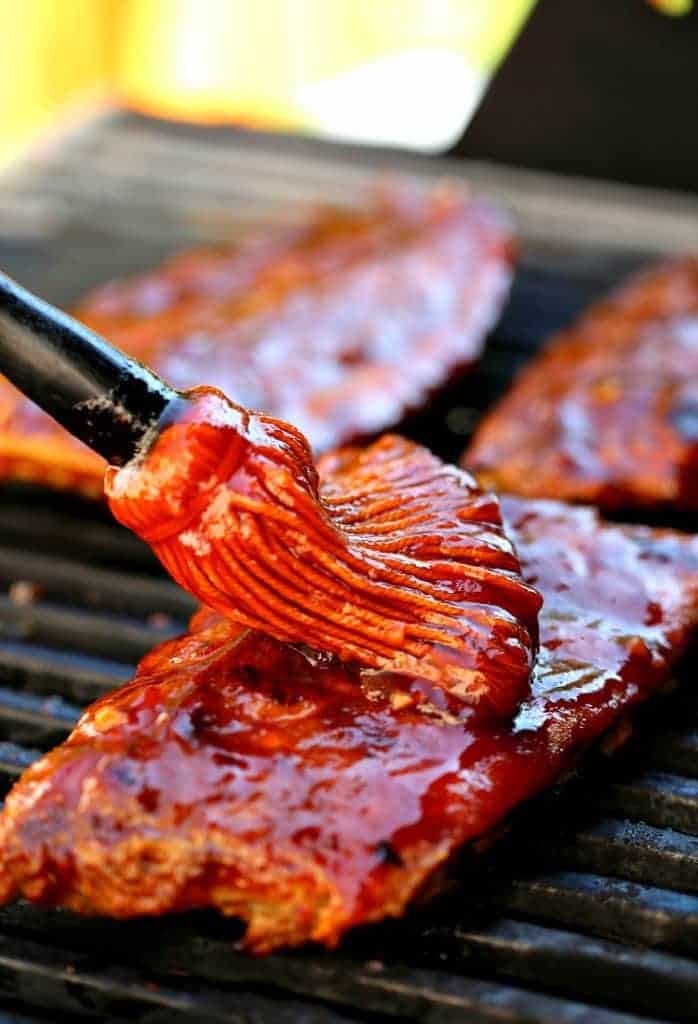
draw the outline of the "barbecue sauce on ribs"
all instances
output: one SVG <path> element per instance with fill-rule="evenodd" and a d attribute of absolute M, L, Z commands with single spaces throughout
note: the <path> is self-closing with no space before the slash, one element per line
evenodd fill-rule
<path fill-rule="evenodd" d="M 481 491 L 471 476 L 407 442 L 387 435 L 365 454 L 335 456 L 334 471 L 321 490 L 307 439 L 289 424 L 238 407 L 213 388 L 198 388 L 191 391 L 180 418 L 164 430 L 151 449 L 122 468 L 108 467 L 104 484 L 113 515 L 148 543 L 171 575 L 200 600 L 239 624 L 370 669 L 383 669 L 420 676 L 446 691 L 452 703 L 469 702 L 498 715 L 511 715 L 528 691 L 541 596 L 521 578 L 519 561 L 504 531 L 497 498 Z"/>
<path fill-rule="evenodd" d="M 144 658 L 133 681 L 89 707 L 68 740 L 29 769 L 8 797 L 0 822 L 0 900 L 16 896 L 121 918 L 210 906 L 247 921 L 246 947 L 259 953 L 312 939 L 332 946 L 350 926 L 397 914 L 428 888 L 463 844 L 486 845 L 510 810 L 569 771 L 589 744 L 617 724 L 631 707 L 666 682 L 698 621 L 698 540 L 663 531 L 602 525 L 592 510 L 507 498 L 503 509 L 526 576 L 543 594 L 540 649 L 529 694 L 513 719 L 481 714 L 477 707 L 460 705 L 457 716 L 443 704 L 442 691 L 420 677 L 367 668 L 239 626 L 209 610 L 198 612 L 187 635 L 162 645 Z M 403 468 L 391 487 L 407 502 L 424 474 L 424 452 L 404 441 L 389 438 L 366 450 L 320 461 L 320 495 L 360 487 L 365 475 L 397 458 Z M 428 506 L 435 522 L 450 514 L 463 481 L 453 472 Z"/>
<path fill-rule="evenodd" d="M 544 497 L 592 503 L 608 511 L 629 510 L 695 512 L 698 508 L 698 258 L 689 258 L 662 265 L 643 273 L 586 313 L 575 326 L 557 336 L 522 372 L 509 393 L 485 417 L 462 461 L 488 487 L 529 497 Z"/>
<path fill-rule="evenodd" d="M 509 226 L 493 209 L 458 190 L 439 187 L 424 191 L 407 186 L 386 187 L 361 209 L 326 209 L 309 214 L 296 225 L 256 231 L 237 245 L 183 253 L 149 274 L 98 288 L 75 309 L 75 315 L 114 344 L 151 367 L 176 388 L 186 389 L 206 381 L 215 383 L 239 403 L 297 424 L 318 452 L 384 430 L 421 404 L 453 374 L 474 364 L 508 294 L 514 246 Z M 101 497 L 104 463 L 0 377 L 0 478 L 30 481 Z"/>

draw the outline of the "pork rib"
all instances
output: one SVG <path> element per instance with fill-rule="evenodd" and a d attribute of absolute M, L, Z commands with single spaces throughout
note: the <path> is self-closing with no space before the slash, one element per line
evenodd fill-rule
<path fill-rule="evenodd" d="M 496 320 L 510 284 L 513 247 L 510 229 L 496 211 L 458 191 L 441 186 L 424 193 L 409 186 L 386 187 L 360 211 L 320 210 L 295 227 L 260 231 L 236 246 L 186 252 L 146 276 L 100 288 L 79 305 L 74 314 L 113 343 L 155 369 L 170 383 L 182 389 L 213 382 L 239 403 L 297 424 L 318 451 L 384 430 L 420 405 L 454 373 L 465 369 L 478 359 L 488 330 Z M 0 378 L 0 479 L 24 480 L 101 497 L 104 463 Z"/>
<path fill-rule="evenodd" d="M 350 926 L 400 914 L 464 845 L 489 835 L 515 806 L 552 784 L 576 763 L 580 753 L 667 680 L 698 625 L 698 540 L 668 531 L 603 525 L 591 509 L 506 498 L 503 510 L 527 577 L 545 595 L 540 620 L 540 651 L 529 694 L 512 718 L 483 716 L 476 707 L 452 703 L 431 680 L 342 663 L 335 656 L 244 629 L 205 609 L 197 614 L 187 635 L 158 647 L 143 660 L 133 681 L 89 707 L 68 740 L 29 769 L 8 796 L 0 822 L 0 900 L 17 896 L 120 918 L 210 906 L 247 921 L 246 946 L 257 953 L 314 939 L 332 946 Z M 321 485 L 330 489 L 357 454 L 321 461 Z M 398 486 L 409 495 L 411 474 L 405 472 Z M 380 449 L 369 448 L 362 460 L 380 457 Z"/>
<path fill-rule="evenodd" d="M 486 487 L 530 497 L 547 497 L 594 504 L 605 510 L 686 511 L 698 510 L 698 258 L 675 261 L 644 273 L 592 309 L 573 327 L 557 336 L 521 374 L 512 389 L 484 419 L 462 461 L 479 476 Z"/>

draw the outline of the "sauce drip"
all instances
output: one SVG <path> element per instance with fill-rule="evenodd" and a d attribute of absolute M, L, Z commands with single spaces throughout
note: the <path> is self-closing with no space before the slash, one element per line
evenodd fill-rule
<path fill-rule="evenodd" d="M 444 688 L 452 702 L 469 702 L 498 715 L 511 715 L 527 692 L 536 638 L 540 595 L 521 578 L 519 561 L 504 531 L 497 498 L 481 491 L 472 477 L 398 437 L 385 437 L 365 453 L 350 450 L 335 457 L 326 484 L 321 490 L 307 441 L 295 428 L 269 417 L 243 410 L 213 388 L 193 389 L 181 419 L 165 429 L 150 451 L 123 468 L 108 468 L 104 485 L 114 516 L 148 542 L 171 575 L 202 602 L 240 624 L 365 667 L 417 675 Z"/>

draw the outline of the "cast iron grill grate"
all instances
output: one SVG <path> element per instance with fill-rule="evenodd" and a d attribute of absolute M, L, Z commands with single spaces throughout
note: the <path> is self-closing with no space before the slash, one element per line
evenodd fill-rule
<path fill-rule="evenodd" d="M 120 924 L 17 904 L 0 911 L 0 1023 L 68 1020 L 225 1021 L 244 1024 L 350 1024 L 354 1022 L 544 1022 L 566 1024 L 694 1020 L 698 1012 L 698 699 L 688 686 L 653 713 L 653 728 L 622 757 L 567 788 L 562 801 L 553 794 L 521 813 L 510 834 L 473 879 L 465 865 L 463 885 L 446 899 L 399 922 L 360 930 L 334 954 L 308 950 L 256 960 L 235 952 L 238 925 L 206 913 Z M 135 661 L 155 643 L 181 629 L 192 607 L 190 600 L 160 574 L 147 550 L 108 521 L 102 510 L 70 498 L 10 486 L 0 491 L 0 788 L 4 792 L 23 768 L 64 736 L 85 704 L 129 676 Z M 582 250 L 555 236 L 555 244 L 526 246 L 513 297 L 479 370 L 406 425 L 406 432 L 453 460 L 480 414 L 544 337 L 640 261 L 606 247 Z M 180 151 L 162 129 L 127 117 L 104 123 L 53 154 L 16 186 L 16 201 L 30 200 L 48 174 L 66 220 L 47 241 L 46 211 L 17 213 L 15 230 L 34 212 L 53 298 L 70 299 L 81 290 L 80 271 L 104 277 L 120 266 L 90 265 L 95 242 L 87 227 L 92 191 L 76 200 L 83 157 L 113 153 L 124 137 L 150 156 L 149 181 L 163 172 L 156 163 Z M 337 161 L 317 175 L 292 143 L 294 185 L 317 199 L 334 197 L 350 170 Z M 2 254 L 8 270 L 39 286 L 42 267 L 29 230 Z M 254 147 L 230 147 L 240 197 L 252 175 L 258 200 L 261 169 L 274 159 L 267 144 L 254 163 Z M 44 254 L 71 242 L 78 264 L 63 278 Z M 127 233 L 115 213 L 120 196 L 107 194 L 107 230 L 128 249 Z M 183 170 L 174 189 L 180 227 L 187 177 Z M 142 253 L 142 237 L 136 233 L 137 263 L 149 262 L 158 252 Z M 143 186 L 143 209 L 163 200 Z M 181 165 L 194 160 L 187 140 Z M 191 203 L 199 211 L 203 192 L 199 189 Z M 131 177 L 144 165 L 133 158 Z M 116 260 L 129 264 L 128 250 Z"/>

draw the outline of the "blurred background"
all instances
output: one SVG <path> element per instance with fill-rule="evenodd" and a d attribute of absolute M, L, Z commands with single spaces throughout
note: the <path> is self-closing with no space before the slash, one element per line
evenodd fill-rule
<path fill-rule="evenodd" d="M 0 159 L 7 159 L 69 107 L 116 99 L 136 109 L 173 118 L 308 131 L 332 137 L 437 150 L 455 143 L 479 100 L 490 75 L 508 49 L 534 0 L 257 0 L 0 0 L 4 42 L 0 74 Z"/>
<path fill-rule="evenodd" d="M 658 177 L 637 168 L 629 131 L 642 136 L 641 119 L 656 132 L 654 148 L 672 144 L 665 132 L 694 101 L 697 40 L 692 0 L 585 0 L 337 0 L 0 0 L 3 42 L 0 66 L 0 167 L 49 130 L 96 107 L 114 104 L 172 119 L 300 131 L 330 138 L 436 152 L 458 148 L 470 155 L 631 180 Z M 693 187 L 693 172 L 676 175 L 659 171 L 659 183 Z M 485 126 L 473 114 L 486 112 Z M 640 154 L 640 164 L 654 161 Z"/>

